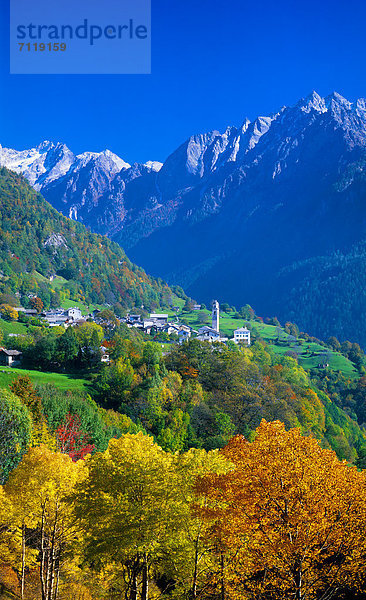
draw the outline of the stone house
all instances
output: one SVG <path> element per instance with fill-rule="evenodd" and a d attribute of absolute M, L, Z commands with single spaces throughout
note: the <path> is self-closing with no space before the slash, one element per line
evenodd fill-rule
<path fill-rule="evenodd" d="M 4 348 L 0 348 L 0 365 L 10 367 L 19 365 L 21 362 L 22 356 L 22 352 L 21 352 L 17 350 L 8 350 Z"/>

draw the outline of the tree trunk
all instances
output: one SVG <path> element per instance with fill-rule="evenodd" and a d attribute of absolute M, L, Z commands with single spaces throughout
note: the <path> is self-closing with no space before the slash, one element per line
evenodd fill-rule
<path fill-rule="evenodd" d="M 137 574 L 137 569 L 135 565 L 134 564 L 133 568 L 131 580 L 131 589 L 130 600 L 137 600 L 138 594 Z"/>
<path fill-rule="evenodd" d="M 47 541 L 47 546 L 46 563 L 45 561 L 46 567 L 46 573 L 45 594 L 45 600 L 49 600 L 50 596 L 50 590 L 51 570 L 51 555 L 49 543 L 50 543 L 48 539 Z"/>
<path fill-rule="evenodd" d="M 145 552 L 144 554 L 144 558 L 142 570 L 142 583 L 141 600 L 148 600 L 149 590 L 148 568 L 147 557 Z"/>
<path fill-rule="evenodd" d="M 56 530 L 58 518 L 58 508 L 56 505 L 56 510 L 54 520 L 51 543 L 50 556 L 50 576 L 48 596 L 48 600 L 53 600 L 53 594 L 55 577 L 56 555 Z"/>
<path fill-rule="evenodd" d="M 221 550 L 220 563 L 221 585 L 220 596 L 220 600 L 225 600 L 225 589 L 224 570 L 224 554 Z"/>
<path fill-rule="evenodd" d="M 295 596 L 296 600 L 301 600 L 303 599 L 302 580 L 302 565 L 300 564 L 299 566 L 298 564 L 294 573 L 294 578 L 296 587 Z"/>
<path fill-rule="evenodd" d="M 40 565 L 40 578 L 41 582 L 42 600 L 46 600 L 46 584 L 44 576 L 45 564 L 45 549 L 44 544 L 45 546 L 44 533 L 44 520 L 45 522 L 44 507 L 42 512 L 41 531 L 41 542 Z"/>
<path fill-rule="evenodd" d="M 26 533 L 25 524 L 23 520 L 22 527 L 22 555 L 21 576 L 21 600 L 23 600 L 24 596 L 25 572 L 25 555 L 26 551 L 25 538 Z"/>
<path fill-rule="evenodd" d="M 200 533 L 198 535 L 195 542 L 195 549 L 194 566 L 193 581 L 192 579 L 191 597 L 192 599 L 196 599 L 197 595 L 197 590 L 198 568 L 198 549 L 200 537 Z"/>
<path fill-rule="evenodd" d="M 54 600 L 57 600 L 58 596 L 59 586 L 59 580 L 60 568 L 60 564 L 58 560 L 58 562 L 56 572 L 56 580 L 55 593 Z"/>

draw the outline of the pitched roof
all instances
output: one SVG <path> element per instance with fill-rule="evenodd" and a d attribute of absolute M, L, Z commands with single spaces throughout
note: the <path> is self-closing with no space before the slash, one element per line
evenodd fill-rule
<path fill-rule="evenodd" d="M 23 353 L 17 350 L 8 350 L 4 348 L 1 348 L 0 351 L 4 352 L 6 355 L 11 356 L 18 356 L 22 354 Z"/>
<path fill-rule="evenodd" d="M 218 336 L 220 335 L 218 331 L 208 326 L 202 326 L 198 331 L 199 334 L 207 333 L 214 334 Z"/>

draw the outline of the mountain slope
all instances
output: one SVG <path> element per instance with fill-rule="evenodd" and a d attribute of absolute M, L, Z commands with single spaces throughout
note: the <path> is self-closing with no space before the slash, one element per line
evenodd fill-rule
<path fill-rule="evenodd" d="M 314 91 L 310 96 L 269 116 L 260 117 L 253 122 L 245 121 L 241 127 L 229 127 L 223 134 L 216 131 L 193 136 L 171 154 L 160 169 L 145 165 L 121 166 L 115 158 L 112 167 L 100 158 L 87 161 L 87 165 L 76 178 L 74 161 L 67 171 L 68 159 L 64 157 L 57 165 L 63 174 L 51 181 L 44 175 L 35 183 L 50 202 L 65 213 L 81 220 L 95 231 L 106 234 L 127 249 L 132 259 L 153 274 L 183 286 L 192 296 L 208 302 L 215 296 L 238 306 L 250 302 L 259 313 L 297 321 L 301 328 L 321 337 L 337 333 L 366 343 L 366 329 L 358 318 L 366 308 L 366 293 L 363 280 L 366 232 L 366 102 L 362 98 L 353 104 L 335 92 L 323 99 Z M 34 175 L 28 159 L 19 154 L 18 168 L 31 180 Z M 8 150 L 1 149 L 0 162 L 6 163 Z M 69 156 L 65 148 L 62 156 Z"/>
<path fill-rule="evenodd" d="M 62 216 L 44 200 L 40 194 L 34 191 L 23 177 L 0 167 L 0 292 L 5 293 L 21 292 L 23 294 L 39 291 L 39 274 L 43 275 L 43 297 L 51 295 L 51 286 L 44 282 L 49 281 L 56 275 L 63 276 L 64 280 L 63 291 L 73 300 L 84 300 L 88 303 L 119 303 L 127 307 L 137 306 L 166 305 L 172 292 L 162 281 L 148 277 L 144 271 L 131 263 L 120 246 L 105 237 L 91 233 L 82 225 Z"/>

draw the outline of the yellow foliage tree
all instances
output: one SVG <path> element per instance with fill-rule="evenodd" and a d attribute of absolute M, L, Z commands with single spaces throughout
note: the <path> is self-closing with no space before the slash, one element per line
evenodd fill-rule
<path fill-rule="evenodd" d="M 176 484 L 179 491 L 179 500 L 172 509 L 175 515 L 175 525 L 170 540 L 170 546 L 168 552 L 168 559 L 165 564 L 166 572 L 172 579 L 179 598 L 188 598 L 192 600 L 199 597 L 207 582 L 207 578 L 213 567 L 213 557 L 210 551 L 210 545 L 205 538 L 205 521 L 203 517 L 202 510 L 206 505 L 207 499 L 204 494 L 197 495 L 195 488 L 196 478 L 211 474 L 223 474 L 228 472 L 232 464 L 217 450 L 207 452 L 201 449 L 192 449 L 185 453 L 175 455 L 174 464 L 177 477 Z M 198 506 L 201 510 L 197 510 Z"/>
<path fill-rule="evenodd" d="M 22 598 L 24 593 L 25 569 L 27 562 L 26 535 L 28 530 L 38 529 L 40 538 L 39 567 L 42 600 L 53 600 L 57 598 L 60 572 L 63 558 L 76 538 L 75 526 L 70 507 L 66 500 L 78 480 L 83 477 L 85 463 L 81 461 L 74 463 L 68 455 L 52 452 L 47 446 L 42 445 L 30 449 L 24 456 L 21 462 L 11 475 L 5 487 L 6 492 L 13 505 L 14 513 L 14 518 L 13 522 L 22 538 L 22 573 L 21 580 Z"/>
<path fill-rule="evenodd" d="M 151 580 L 151 573 L 155 565 L 161 560 L 175 526 L 175 505 L 179 497 L 179 491 L 173 465 L 174 458 L 172 454 L 165 452 L 149 437 L 140 433 L 136 435 L 127 434 L 118 439 L 111 439 L 105 454 L 97 453 L 88 460 L 89 475 L 85 482 L 78 485 L 74 500 L 76 514 L 82 524 L 86 542 L 86 557 L 102 570 L 113 562 L 118 570 L 122 565 L 122 573 L 116 585 L 124 590 L 125 597 L 131 600 L 148 600 Z"/>
<path fill-rule="evenodd" d="M 306 600 L 331 598 L 338 587 L 350 585 L 357 589 L 360 573 L 364 570 L 366 511 L 366 499 L 365 494 L 366 474 L 338 460 L 334 452 L 322 449 L 316 440 L 301 435 L 298 429 L 287 431 L 282 423 L 262 421 L 253 442 L 249 443 L 241 436 L 234 437 L 222 453 L 235 467 L 228 474 L 202 477 L 197 484 L 198 491 L 209 498 L 209 505 L 203 512 L 211 529 L 210 538 L 216 550 L 217 568 L 212 575 L 212 583 L 222 599 L 266 598 Z"/>
<path fill-rule="evenodd" d="M 19 315 L 15 308 L 7 304 L 1 304 L 0 307 L 0 313 L 2 317 L 3 318 L 7 320 L 17 320 Z"/>

